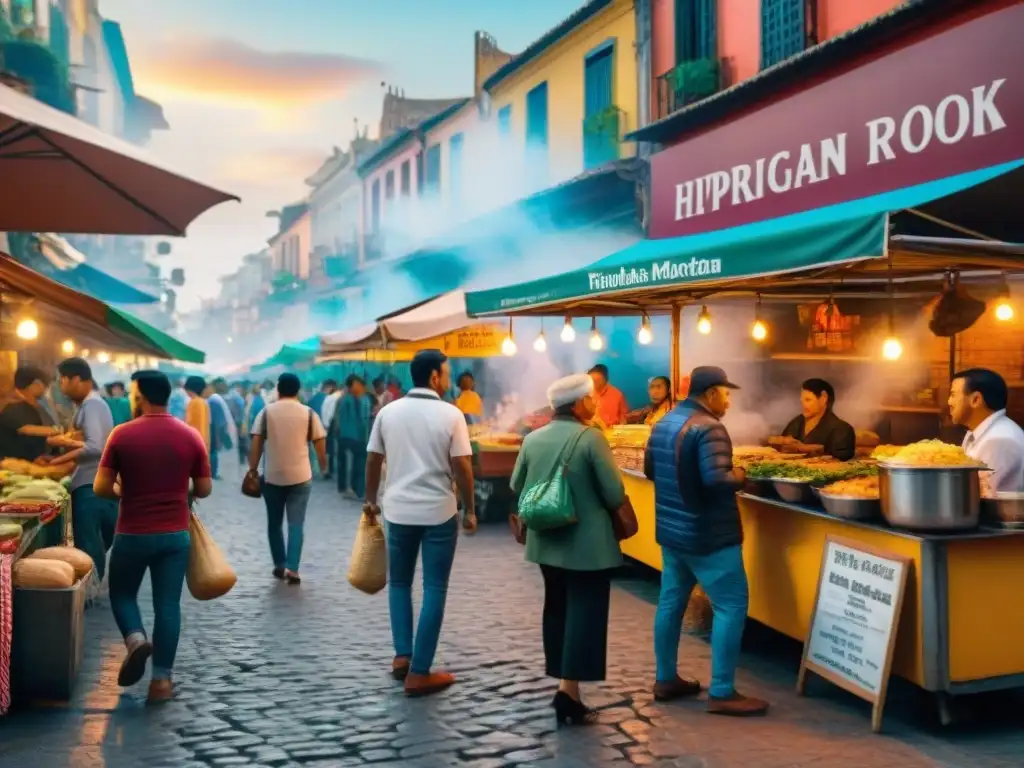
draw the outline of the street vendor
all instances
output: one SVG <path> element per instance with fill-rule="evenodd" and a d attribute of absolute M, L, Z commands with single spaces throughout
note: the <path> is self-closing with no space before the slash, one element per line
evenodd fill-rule
<path fill-rule="evenodd" d="M 996 372 L 985 369 L 968 369 L 955 374 L 952 380 L 948 402 L 953 422 L 969 430 L 963 442 L 963 449 L 971 458 L 983 462 L 992 472 L 984 473 L 987 487 L 994 492 L 1024 492 L 1024 430 L 1006 414 L 1008 399 L 1008 387 L 1004 379 Z"/>
<path fill-rule="evenodd" d="M 594 384 L 593 398 L 596 404 L 596 412 L 591 424 L 602 429 L 625 423 L 627 419 L 628 407 L 623 393 L 609 382 L 609 370 L 605 364 L 597 364 L 590 369 L 589 374 Z"/>
<path fill-rule="evenodd" d="M 823 445 L 824 453 L 841 461 L 853 459 L 856 453 L 856 434 L 853 426 L 834 415 L 835 391 L 831 384 L 823 379 L 813 378 L 802 382 L 800 400 L 802 413 L 791 421 L 783 431 L 782 436 L 792 438 L 806 445 Z"/>
<path fill-rule="evenodd" d="M 648 405 L 643 408 L 632 411 L 626 416 L 626 424 L 644 424 L 652 427 L 674 407 L 674 402 L 671 396 L 671 383 L 668 377 L 662 376 L 656 376 L 649 380 L 648 391 L 650 401 Z"/>
<path fill-rule="evenodd" d="M 482 398 L 475 390 L 475 379 L 471 371 L 464 371 L 458 378 L 457 385 L 460 392 L 454 403 L 464 415 L 469 423 L 477 423 L 482 420 L 484 411 Z"/>
<path fill-rule="evenodd" d="M 28 461 L 34 461 L 48 452 L 46 437 L 20 434 L 18 430 L 27 426 L 53 426 L 53 421 L 42 404 L 42 400 L 50 383 L 50 377 L 46 372 L 34 366 L 24 366 L 17 369 L 14 376 L 14 388 L 11 398 L 0 409 L 0 458 L 13 458 Z"/>

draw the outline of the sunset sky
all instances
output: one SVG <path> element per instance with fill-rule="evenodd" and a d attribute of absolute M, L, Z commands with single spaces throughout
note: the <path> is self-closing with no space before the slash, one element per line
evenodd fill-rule
<path fill-rule="evenodd" d="M 355 120 L 375 134 L 380 117 L 383 81 L 405 90 L 409 97 L 448 98 L 471 95 L 473 71 L 473 32 L 478 29 L 492 34 L 502 49 L 517 52 L 579 7 L 581 0 L 433 0 L 363 0 L 177 0 L 159 3 L 134 0 L 99 0 L 102 15 L 122 24 L 138 92 L 161 103 L 172 130 L 155 134 L 149 150 L 189 174 L 243 197 L 242 204 L 226 203 L 194 223 L 186 240 L 174 242 L 168 266 L 185 266 L 188 280 L 180 301 L 184 310 L 217 291 L 217 278 L 236 269 L 243 255 L 261 249 L 276 226 L 264 213 L 300 199 L 308 191 L 303 182 L 335 145 L 345 147 L 353 135 Z"/>

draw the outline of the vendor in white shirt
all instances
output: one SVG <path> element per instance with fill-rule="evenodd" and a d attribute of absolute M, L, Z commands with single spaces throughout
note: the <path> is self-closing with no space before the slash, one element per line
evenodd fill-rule
<path fill-rule="evenodd" d="M 989 488 L 995 492 L 1024 492 L 1024 430 L 1006 415 L 1008 388 L 1005 381 L 999 374 L 987 369 L 970 369 L 957 373 L 953 378 L 948 402 L 953 422 L 969 429 L 962 446 L 970 457 L 982 462 L 992 470 L 988 479 Z"/>

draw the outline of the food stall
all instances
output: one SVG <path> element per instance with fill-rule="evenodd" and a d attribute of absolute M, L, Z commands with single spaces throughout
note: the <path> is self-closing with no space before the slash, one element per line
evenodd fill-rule
<path fill-rule="evenodd" d="M 876 365 L 900 359 L 920 325 L 920 311 L 932 301 L 932 331 L 948 342 L 949 359 L 922 361 L 947 376 L 960 365 L 956 338 L 980 316 L 962 319 L 964 302 L 956 302 L 955 323 L 939 322 L 936 297 L 973 292 L 1002 307 L 1009 299 L 1008 284 L 1024 265 L 1024 247 L 964 233 L 964 227 L 947 219 L 960 211 L 983 221 L 1015 222 L 1010 185 L 1024 185 L 1024 161 L 1013 162 L 815 210 L 710 233 L 642 242 L 579 271 L 496 290 L 467 294 L 467 312 L 472 316 L 550 316 L 595 318 L 606 315 L 639 317 L 638 344 L 652 343 L 651 316 L 671 316 L 670 361 L 675 390 L 684 370 L 680 341 L 684 307 L 700 307 L 697 332 L 711 334 L 709 304 L 724 314 L 740 313 L 750 318 L 749 334 L 756 346 L 772 337 L 767 302 L 795 306 L 812 301 L 830 311 L 854 301 L 878 304 L 883 318 L 874 353 Z M 812 482 L 773 477 L 768 489 L 752 487 L 739 493 L 752 618 L 796 640 L 807 640 L 826 537 L 835 536 L 911 559 L 913 568 L 899 623 L 892 672 L 938 695 L 942 717 L 948 723 L 950 695 L 1024 685 L 1024 648 L 1014 641 L 1016 627 L 1024 625 L 1024 606 L 1012 592 L 1024 576 L 1024 535 L 1003 521 L 981 524 L 978 468 L 967 470 L 975 485 L 961 482 L 961 507 L 948 513 L 957 522 L 947 526 L 936 505 L 905 496 L 887 503 L 884 479 L 896 473 L 877 458 L 865 476 L 877 471 L 883 481 L 880 505 L 890 514 L 855 520 L 835 513 L 866 481 L 833 467 L 802 466 L 803 476 L 838 483 L 834 501 L 809 489 Z M 640 524 L 639 534 L 621 543 L 624 554 L 659 570 L 662 564 L 654 527 L 654 486 L 642 473 L 642 429 L 619 430 L 609 436 Z M 964 475 L 965 469 L 919 467 L 915 487 L 933 489 L 944 473 Z M 920 222 L 946 227 L 961 235 L 954 238 L 918 235 Z M 766 433 L 761 444 L 742 449 L 746 459 L 769 450 L 782 454 L 786 445 L 768 446 Z M 790 448 L 787 460 L 815 460 L 804 445 L 803 456 Z M 912 330 L 904 310 L 908 303 L 919 313 Z M 942 402 L 934 395 L 936 415 Z"/>

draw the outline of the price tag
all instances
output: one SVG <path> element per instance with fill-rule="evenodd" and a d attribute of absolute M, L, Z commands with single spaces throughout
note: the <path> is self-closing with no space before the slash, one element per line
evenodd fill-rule
<path fill-rule="evenodd" d="M 873 704 L 872 730 L 877 733 L 880 729 L 897 628 L 910 564 L 909 558 L 873 549 L 859 542 L 829 537 L 825 544 L 816 598 L 797 683 L 798 693 L 803 694 L 808 670 Z"/>

